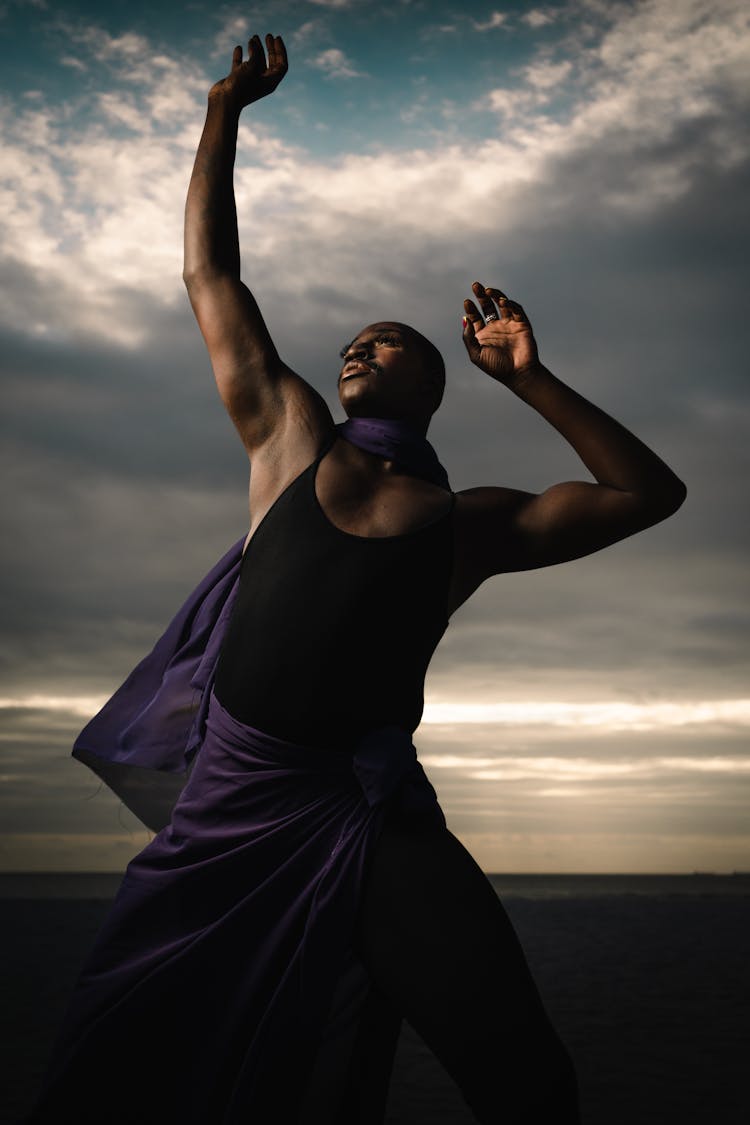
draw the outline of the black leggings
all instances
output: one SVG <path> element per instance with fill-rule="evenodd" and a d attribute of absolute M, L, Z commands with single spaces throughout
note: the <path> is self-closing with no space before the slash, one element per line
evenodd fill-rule
<path fill-rule="evenodd" d="M 516 935 L 492 885 L 468 851 L 447 828 L 417 828 L 393 818 L 385 822 L 364 887 L 353 947 L 381 994 L 381 1027 L 391 1026 L 396 1034 L 403 1015 L 453 1078 L 480 1125 L 576 1125 L 579 1121 L 576 1078 L 570 1057 L 550 1023 Z M 357 1114 L 363 1122 L 371 1109 Z"/>

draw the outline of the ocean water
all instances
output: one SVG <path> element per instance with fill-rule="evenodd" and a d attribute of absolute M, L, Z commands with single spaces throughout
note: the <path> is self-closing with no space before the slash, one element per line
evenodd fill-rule
<path fill-rule="evenodd" d="M 564 898 L 595 898 L 603 896 L 637 895 L 644 896 L 681 895 L 717 896 L 750 896 L 750 873 L 717 874 L 697 872 L 690 874 L 574 874 L 487 874 L 500 898 L 517 897 L 542 900 Z M 0 873 L 0 900 L 19 899 L 112 900 L 123 877 L 121 873 L 79 873 L 37 872 L 31 873 Z"/>
<path fill-rule="evenodd" d="M 585 1125 L 749 1125 L 750 1097 L 746 1080 L 750 999 L 750 874 L 696 875 L 489 875 L 518 934 L 549 1015 L 576 1062 Z M 57 1027 L 78 972 L 121 882 L 121 874 L 0 874 L 0 1037 L 0 1125 L 18 1123 L 33 1101 Z M 404 1020 L 391 1086 L 385 1125 L 471 1125 L 475 1121 L 455 1085 L 414 1030 Z M 502 1060 L 498 1060 L 498 1084 L 502 1084 Z"/>

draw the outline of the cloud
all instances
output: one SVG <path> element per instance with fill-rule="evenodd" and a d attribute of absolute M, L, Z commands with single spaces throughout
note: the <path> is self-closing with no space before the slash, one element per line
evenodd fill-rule
<path fill-rule="evenodd" d="M 621 701 L 578 702 L 539 700 L 520 703 L 499 702 L 483 704 L 441 701 L 426 702 L 422 724 L 445 726 L 472 724 L 512 726 L 574 727 L 580 731 L 658 731 L 697 725 L 704 728 L 708 723 L 719 728 L 730 727 L 739 729 L 750 725 L 750 699 L 727 699 L 720 700 L 636 703 Z M 86 718 L 92 717 L 106 702 L 106 697 L 33 695 L 0 698 L 0 710 L 14 709 L 60 712 Z M 464 759 L 449 759 L 435 764 L 470 764 Z M 473 762 L 473 765 L 491 764 L 492 759 Z M 707 768 L 699 761 L 696 768 Z"/>
<path fill-rule="evenodd" d="M 465 702 L 435 701 L 426 705 L 423 722 L 430 724 L 480 723 L 496 723 L 510 726 L 540 724 L 547 726 L 574 727 L 582 731 L 586 729 L 656 731 L 678 727 L 709 724 L 717 726 L 750 726 L 750 698 L 724 700 L 634 703 L 623 701 L 570 702 L 528 701 L 520 703 L 499 702 L 478 704 Z"/>
<path fill-rule="evenodd" d="M 77 57 L 69 55 L 65 55 L 60 58 L 61 65 L 77 70 L 81 72 L 86 72 L 88 69 L 87 65 Z"/>
<path fill-rule="evenodd" d="M 691 874 L 697 870 L 730 873 L 735 870 L 745 870 L 750 843 L 750 837 L 742 832 L 720 836 L 698 832 L 673 834 L 657 830 L 628 834 L 618 831 L 583 831 L 574 823 L 568 823 L 564 828 L 515 831 L 497 823 L 488 831 L 481 831 L 477 825 L 466 826 L 461 818 L 454 816 L 450 825 L 484 870 L 491 873 L 530 873 L 545 874 L 559 871 L 572 874 L 667 873 Z"/>
<path fill-rule="evenodd" d="M 538 91 L 520 88 L 495 87 L 484 94 L 475 101 L 472 108 L 479 111 L 488 109 L 510 118 L 537 108 L 549 101 L 548 95 Z"/>
<path fill-rule="evenodd" d="M 314 19 L 305 22 L 295 29 L 291 37 L 291 43 L 295 46 L 302 45 L 306 43 L 311 39 L 322 29 L 323 20 Z"/>
<path fill-rule="evenodd" d="M 557 63 L 547 60 L 529 66 L 524 69 L 524 76 L 528 84 L 535 89 L 547 90 L 560 84 L 570 75 L 574 67 L 570 60 L 563 60 Z"/>
<path fill-rule="evenodd" d="M 87 696 L 59 696 L 31 695 L 23 697 L 0 697 L 0 710 L 14 710 L 49 711 L 73 715 L 77 717 L 90 718 L 106 703 L 106 696 L 95 697 Z"/>
<path fill-rule="evenodd" d="M 105 91 L 99 93 L 98 98 L 99 107 L 104 115 L 114 121 L 124 124 L 135 132 L 143 132 L 144 128 L 143 116 L 134 100 L 112 92 Z"/>
<path fill-rule="evenodd" d="M 532 9 L 531 11 L 525 12 L 520 17 L 523 22 L 533 29 L 537 29 L 551 24 L 556 18 L 556 12 L 552 9 Z"/>
<path fill-rule="evenodd" d="M 235 45 L 240 44 L 243 48 L 243 57 L 247 57 L 247 45 L 251 32 L 250 17 L 232 12 L 223 17 L 219 27 L 213 37 L 210 55 L 211 59 L 222 59 L 226 61 L 226 74 L 230 69 L 232 54 Z"/>
<path fill-rule="evenodd" d="M 98 24 L 89 24 L 60 15 L 56 19 L 53 26 L 56 31 L 70 42 L 78 45 L 87 50 L 97 59 L 119 63 L 125 61 L 132 63 L 150 55 L 152 46 L 146 37 L 130 31 L 126 31 L 119 35 L 112 35 Z M 143 72 L 137 69 L 134 81 L 140 81 Z M 122 70 L 122 78 L 127 77 L 127 72 Z"/>
<path fill-rule="evenodd" d="M 473 27 L 480 32 L 497 29 L 506 25 L 508 18 L 507 14 L 502 12 L 494 11 L 487 20 L 483 21 L 472 20 Z"/>
<path fill-rule="evenodd" d="M 364 72 L 358 71 L 339 48 L 327 48 L 319 53 L 310 60 L 311 65 L 324 72 L 327 78 L 350 78 L 365 77 Z"/>
<path fill-rule="evenodd" d="M 433 24 L 426 24 L 419 29 L 419 38 L 423 41 L 428 41 L 447 35 L 452 35 L 457 32 L 459 25 L 456 21 L 451 23 Z"/>
<path fill-rule="evenodd" d="M 729 775 L 739 780 L 750 773 L 750 759 L 744 758 L 712 756 L 699 758 L 681 757 L 655 757 L 647 761 L 640 760 L 604 761 L 598 758 L 528 756 L 520 757 L 502 755 L 492 758 L 459 757 L 427 754 L 419 757 L 423 764 L 431 768 L 459 770 L 467 777 L 479 781 L 499 781 L 542 780 L 546 782 L 597 782 L 601 780 L 633 780 L 662 778 L 674 773 L 684 776 L 691 773 Z M 580 796 L 584 794 L 584 789 L 566 790 L 559 790 L 555 795 Z M 551 795 L 547 790 L 542 795 Z"/>
<path fill-rule="evenodd" d="M 542 60 L 526 67 L 516 88 L 491 90 L 483 106 L 505 114 L 510 124 L 494 137 L 422 149 L 406 167 L 399 151 L 320 160 L 242 122 L 236 176 L 240 222 L 259 234 L 259 263 L 278 260 L 277 234 L 265 221 L 273 212 L 317 216 L 297 257 L 312 264 L 307 282 L 314 286 L 321 253 L 331 276 L 345 275 L 356 256 L 335 249 L 338 240 L 356 247 L 359 224 L 383 219 L 401 228 L 404 274 L 422 253 L 423 239 L 439 237 L 447 249 L 473 237 L 464 216 L 491 211 L 499 191 L 515 215 L 510 239 L 519 245 L 552 209 L 578 211 L 586 200 L 598 213 L 649 213 L 685 194 L 708 163 L 734 167 L 747 155 L 748 141 L 736 100 L 740 93 L 740 63 L 748 46 L 731 19 L 693 25 L 650 3 L 601 36 L 598 46 L 582 48 L 575 64 L 581 75 L 577 99 L 565 118 L 551 120 L 538 115 L 538 108 L 571 71 L 573 60 Z M 129 91 L 106 90 L 99 95 L 100 118 L 69 134 L 63 110 L 48 105 L 3 115 L 2 138 L 7 181 L 4 253 L 35 275 L 41 292 L 36 333 L 100 333 L 130 348 L 144 343 L 137 292 L 167 308 L 181 302 L 182 211 L 209 80 L 192 63 L 170 59 L 133 33 L 113 36 L 99 28 L 65 24 L 69 35 L 108 58 L 127 62 Z M 317 64 L 329 78 L 359 74 L 339 49 L 333 47 L 317 56 Z M 667 56 L 651 42 L 666 20 L 671 36 Z M 7 294 L 5 323 L 18 324 L 15 298 Z M 131 135 L 113 135 L 111 125 L 122 125 Z M 142 62 L 134 74 L 129 65 L 137 56 Z"/>

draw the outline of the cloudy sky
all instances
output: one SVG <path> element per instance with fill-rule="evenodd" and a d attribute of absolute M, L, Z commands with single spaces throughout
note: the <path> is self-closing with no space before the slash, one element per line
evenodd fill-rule
<path fill-rule="evenodd" d="M 554 4 L 474 4 L 317 0 L 250 5 L 8 0 L 0 5 L 2 92 L 0 355 L 3 382 L 2 781 L 1 870 L 121 870 L 152 836 L 69 752 L 74 736 L 152 644 L 198 579 L 247 529 L 247 462 L 216 392 L 208 359 L 181 280 L 183 206 L 210 85 L 228 71 L 234 45 L 269 30 L 286 38 L 291 70 L 276 94 L 242 113 L 235 179 L 245 282 L 253 289 L 283 357 L 321 391 L 341 421 L 335 390 L 339 346 L 367 322 L 387 318 L 411 322 L 440 346 L 449 368 L 445 400 L 429 432 L 456 489 L 492 483 L 537 491 L 558 480 L 591 478 L 570 449 L 532 410 L 467 363 L 461 339 L 462 302 L 475 278 L 501 287 L 525 304 L 547 366 L 653 446 L 688 485 L 688 500 L 672 520 L 583 560 L 536 572 L 494 577 L 456 614 L 428 673 L 426 715 L 414 741 L 453 829 L 487 871 L 727 871 L 750 868 L 747 643 L 747 200 L 750 193 L 750 20 L 741 0 L 575 0 Z"/>

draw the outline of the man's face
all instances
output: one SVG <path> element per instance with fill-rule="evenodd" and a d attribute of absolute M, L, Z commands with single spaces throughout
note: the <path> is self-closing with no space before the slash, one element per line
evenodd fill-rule
<path fill-rule="evenodd" d="M 395 322 L 378 322 L 365 328 L 341 351 L 342 363 L 338 380 L 339 399 L 348 416 L 372 416 L 390 418 L 406 418 L 429 414 L 430 381 L 424 369 L 424 356 L 417 337 L 409 326 Z"/>

